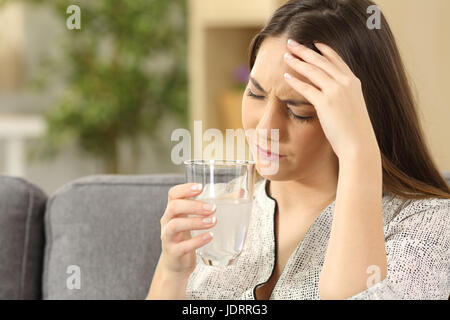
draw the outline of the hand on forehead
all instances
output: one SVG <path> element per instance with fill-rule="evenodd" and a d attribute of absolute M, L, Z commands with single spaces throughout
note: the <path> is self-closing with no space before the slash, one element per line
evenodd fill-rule
<path fill-rule="evenodd" d="M 271 93 L 274 89 L 275 94 L 281 98 L 303 98 L 299 93 L 295 91 L 284 81 L 283 76 L 286 72 L 295 76 L 299 79 L 307 83 L 312 84 L 309 80 L 288 66 L 284 60 L 284 54 L 288 52 L 287 45 L 287 38 L 283 37 L 269 37 L 264 40 L 258 53 L 253 67 L 251 71 L 250 76 L 257 81 L 266 92 L 267 93 Z"/>

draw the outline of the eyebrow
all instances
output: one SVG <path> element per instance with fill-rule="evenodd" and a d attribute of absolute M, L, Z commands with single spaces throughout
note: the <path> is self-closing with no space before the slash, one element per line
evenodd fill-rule
<path fill-rule="evenodd" d="M 288 104 L 292 106 L 297 106 L 306 105 L 313 106 L 312 104 L 306 101 L 298 99 L 288 99 L 286 100 L 280 100 L 284 103 Z M 249 78 L 250 80 L 257 89 L 265 94 L 267 94 L 267 93 L 257 80 L 251 76 Z"/>

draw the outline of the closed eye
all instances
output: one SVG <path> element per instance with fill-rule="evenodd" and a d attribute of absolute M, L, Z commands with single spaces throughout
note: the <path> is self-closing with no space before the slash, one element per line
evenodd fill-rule
<path fill-rule="evenodd" d="M 260 99 L 261 100 L 265 98 L 264 96 L 259 96 L 255 94 L 250 90 L 252 89 L 248 89 L 247 96 L 249 96 L 256 99 Z"/>
<path fill-rule="evenodd" d="M 314 120 L 315 118 L 314 116 L 306 117 L 299 116 L 294 113 L 288 108 L 287 109 L 288 115 L 295 120 L 297 120 L 303 122 L 309 122 Z"/>
<path fill-rule="evenodd" d="M 297 120 L 303 122 L 308 122 L 313 121 L 315 117 L 314 116 L 306 117 L 299 116 L 297 115 L 288 108 L 287 109 L 288 115 L 295 120 Z M 259 96 L 255 94 L 250 90 L 252 89 L 248 89 L 247 94 L 247 96 L 251 97 L 255 99 L 262 100 L 266 97 L 263 96 Z"/>

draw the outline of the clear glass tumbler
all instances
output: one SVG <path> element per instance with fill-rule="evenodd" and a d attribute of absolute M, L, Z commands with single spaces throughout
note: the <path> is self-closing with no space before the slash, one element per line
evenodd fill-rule
<path fill-rule="evenodd" d="M 215 226 L 209 230 L 213 233 L 213 239 L 206 245 L 195 251 L 205 265 L 212 266 L 228 266 L 241 254 L 246 237 L 252 210 L 255 179 L 255 162 L 242 160 L 188 160 L 184 162 L 185 166 L 186 182 L 202 183 L 203 187 L 202 193 L 192 199 L 215 204 L 217 208 L 212 216 L 216 216 L 217 222 Z M 194 237 L 206 230 L 193 230 L 190 235 Z"/>

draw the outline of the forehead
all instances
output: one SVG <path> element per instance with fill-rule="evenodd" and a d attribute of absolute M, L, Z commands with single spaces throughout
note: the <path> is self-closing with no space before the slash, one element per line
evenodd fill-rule
<path fill-rule="evenodd" d="M 287 45 L 287 38 L 283 36 L 278 37 L 269 37 L 264 40 L 258 52 L 254 66 L 251 71 L 251 76 L 256 79 L 267 92 L 275 90 L 278 95 L 303 98 L 301 94 L 292 89 L 286 82 L 283 75 L 287 72 L 301 80 L 308 83 L 312 83 L 307 79 L 298 73 L 286 64 L 283 57 L 286 52 L 288 52 Z"/>

